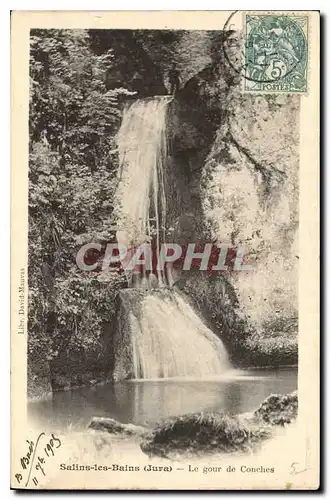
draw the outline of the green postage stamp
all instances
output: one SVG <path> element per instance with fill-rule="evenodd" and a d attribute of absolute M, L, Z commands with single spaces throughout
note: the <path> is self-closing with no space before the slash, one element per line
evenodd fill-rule
<path fill-rule="evenodd" d="M 245 39 L 244 62 L 244 90 L 248 91 L 283 92 L 291 92 L 302 93 L 307 92 L 308 74 L 308 15 L 294 15 L 286 14 L 276 15 L 276 13 L 268 14 L 262 13 L 261 15 L 245 15 Z"/>

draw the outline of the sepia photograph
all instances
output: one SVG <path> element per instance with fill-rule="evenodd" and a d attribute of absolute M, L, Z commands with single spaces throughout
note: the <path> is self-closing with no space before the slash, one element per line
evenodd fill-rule
<path fill-rule="evenodd" d="M 79 13 L 71 13 L 72 23 L 56 18 L 57 13 L 17 13 L 16 37 L 20 23 L 25 24 L 26 88 L 22 97 L 27 114 L 24 131 L 26 168 L 15 163 L 16 185 L 22 182 L 24 215 L 15 219 L 25 227 L 20 240 L 21 257 L 13 260 L 15 268 L 13 337 L 26 351 L 23 364 L 15 367 L 17 377 L 24 371 L 23 399 L 25 427 L 29 429 L 12 461 L 12 488 L 40 489 L 318 489 L 318 451 L 317 416 L 312 412 L 309 426 L 305 426 L 309 398 L 308 379 L 318 381 L 318 326 L 312 296 L 316 270 L 301 250 L 308 240 L 317 245 L 317 235 L 308 229 L 317 227 L 317 191 L 304 180 L 318 169 L 318 12 L 239 12 L 218 12 L 196 24 L 198 13 L 190 13 L 185 23 L 178 12 L 172 27 L 142 12 L 130 26 L 134 13 L 118 13 L 118 23 L 93 20 L 79 23 Z M 302 344 L 304 313 L 315 321 L 306 333 L 315 351 Z M 299 380 L 308 352 L 311 360 L 310 374 Z M 308 121 L 315 123 L 316 142 L 308 142 Z M 310 291 L 302 285 L 302 274 L 311 270 Z"/>

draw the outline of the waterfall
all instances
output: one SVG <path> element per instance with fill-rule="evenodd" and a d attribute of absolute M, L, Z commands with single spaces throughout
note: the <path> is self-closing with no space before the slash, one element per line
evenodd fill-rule
<path fill-rule="evenodd" d="M 212 377 L 219 375 L 228 368 L 228 360 L 226 351 L 221 340 L 212 333 L 203 323 L 192 308 L 180 294 L 173 290 L 158 290 L 148 294 L 143 301 L 138 316 L 134 315 L 133 310 L 129 314 L 129 320 L 131 328 L 134 379 L 151 379 L 177 377 L 189 377 L 193 378 Z"/>
<path fill-rule="evenodd" d="M 166 209 L 166 203 L 164 185 L 164 161 L 166 157 L 166 137 L 165 132 L 167 107 L 172 97 L 166 96 L 149 99 L 137 100 L 124 110 L 123 119 L 117 140 L 119 152 L 120 172 L 120 180 L 117 192 L 116 200 L 121 208 L 121 212 L 119 225 L 124 226 L 117 231 L 117 241 L 126 245 L 135 245 L 149 241 L 155 236 L 158 250 L 161 232 L 164 238 Z M 155 222 L 152 229 L 150 222 Z"/>
<path fill-rule="evenodd" d="M 140 278 L 139 287 L 146 289 L 142 292 L 132 288 L 122 292 L 122 301 L 119 326 L 115 341 L 115 361 L 114 378 L 118 380 L 129 377 L 147 379 L 175 377 L 210 377 L 218 375 L 228 368 L 227 354 L 222 342 L 202 321 L 182 295 L 170 288 L 153 289 L 164 285 L 164 277 L 159 274 L 157 283 L 145 274 Z M 134 101 L 124 110 L 123 119 L 118 136 L 118 142 L 120 166 L 120 179 L 116 194 L 116 201 L 120 208 L 117 236 L 118 243 L 133 247 L 145 242 L 154 242 L 158 253 L 161 240 L 165 241 L 166 198 L 164 185 L 166 152 L 166 120 L 167 106 L 173 97 L 165 96 Z"/>

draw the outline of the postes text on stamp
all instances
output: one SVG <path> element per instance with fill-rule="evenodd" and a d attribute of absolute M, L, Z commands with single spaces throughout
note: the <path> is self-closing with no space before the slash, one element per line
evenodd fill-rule
<path fill-rule="evenodd" d="M 245 22 L 244 81 L 244 90 L 252 92 L 291 92 L 302 93 L 307 92 L 308 54 L 308 15 L 264 14 L 258 15 L 245 15 Z"/>

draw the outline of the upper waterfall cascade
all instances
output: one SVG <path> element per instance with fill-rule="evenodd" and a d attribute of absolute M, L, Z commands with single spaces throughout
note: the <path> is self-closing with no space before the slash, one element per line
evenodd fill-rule
<path fill-rule="evenodd" d="M 167 107 L 172 97 L 167 96 L 151 99 L 138 100 L 125 109 L 122 123 L 117 140 L 119 150 L 120 172 L 120 180 L 117 192 L 117 201 L 120 207 L 121 214 L 120 219 L 121 228 L 117 232 L 117 241 L 126 245 L 137 245 L 151 240 L 153 235 L 159 240 L 160 233 L 164 232 L 165 226 L 166 203 L 164 187 L 164 161 L 166 157 L 166 136 L 165 132 Z"/>

